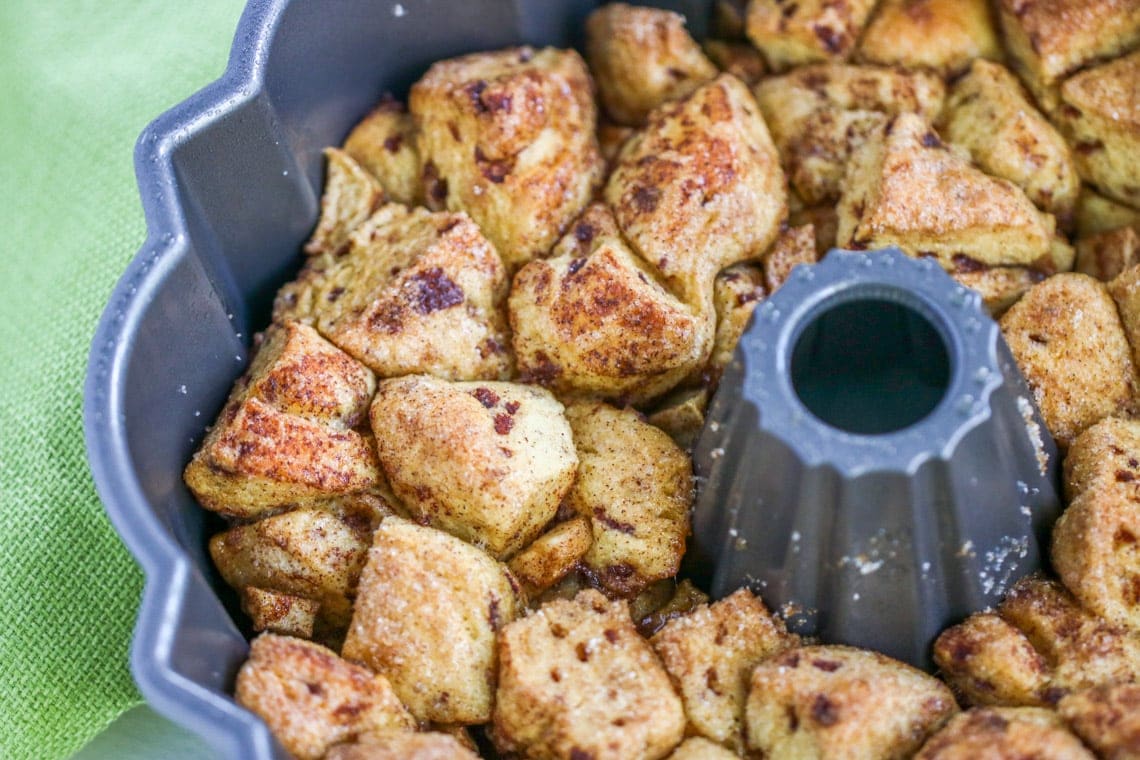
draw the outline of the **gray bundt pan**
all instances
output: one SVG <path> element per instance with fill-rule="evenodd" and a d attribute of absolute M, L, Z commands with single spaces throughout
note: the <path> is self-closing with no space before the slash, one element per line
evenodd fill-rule
<path fill-rule="evenodd" d="M 251 334 L 267 323 L 272 294 L 300 266 L 300 246 L 316 221 L 323 164 L 320 149 L 339 142 L 386 90 L 401 95 L 434 60 L 468 52 L 519 44 L 575 45 L 583 18 L 599 3 L 580 0 L 252 0 L 240 20 L 226 73 L 216 82 L 159 117 L 141 134 L 135 150 L 135 167 L 149 235 L 114 290 L 94 336 L 85 385 L 85 430 L 91 469 L 110 518 L 145 572 L 146 583 L 133 643 L 131 668 L 142 693 L 157 711 L 206 738 L 222 756 L 260 760 L 287 756 L 258 719 L 235 704 L 228 692 L 248 649 L 234 598 L 214 572 L 205 550 L 206 538 L 221 525 L 197 506 L 181 482 L 181 471 L 245 363 Z M 702 35 L 711 2 L 677 0 L 658 4 L 685 13 L 695 34 Z"/>

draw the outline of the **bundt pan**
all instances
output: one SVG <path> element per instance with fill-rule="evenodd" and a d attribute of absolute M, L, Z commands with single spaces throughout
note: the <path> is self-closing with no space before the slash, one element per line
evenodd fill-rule
<path fill-rule="evenodd" d="M 1014 581 L 1041 567 L 1051 526 L 1059 514 L 1057 451 L 996 323 L 981 309 L 980 296 L 953 281 L 933 260 L 910 258 L 896 248 L 872 252 L 832 250 L 816 267 L 798 267 L 783 287 L 757 308 L 714 397 L 693 457 L 699 485 L 688 564 L 716 598 L 747 584 L 803 635 L 874 649 L 929 670 L 931 644 L 940 631 L 973 612 L 997 605 Z"/>
<path fill-rule="evenodd" d="M 145 572 L 146 584 L 134 637 L 131 668 L 142 693 L 157 711 L 203 736 L 222 756 L 255 760 L 287 757 L 260 720 L 236 705 L 228 693 L 248 649 L 235 599 L 212 568 L 204 546 L 221 524 L 197 506 L 181 481 L 181 472 L 244 366 L 252 334 L 268 323 L 272 294 L 301 266 L 300 248 L 316 221 L 323 168 L 322 147 L 338 143 L 387 90 L 401 96 L 434 60 L 516 44 L 574 45 L 584 17 L 599 3 L 571 0 L 251 0 L 241 18 L 226 71 L 219 80 L 159 117 L 140 135 L 135 154 L 136 171 L 149 236 L 115 288 L 94 336 L 85 386 L 85 432 L 93 477 L 111 520 Z M 686 14 L 695 34 L 702 35 L 711 2 L 657 3 Z"/>
<path fill-rule="evenodd" d="M 132 671 L 145 697 L 159 712 L 205 737 L 222 756 L 260 760 L 287 757 L 262 723 L 230 698 L 234 678 L 249 649 L 235 599 L 214 571 L 204 547 L 221 522 L 198 507 L 182 483 L 182 470 L 246 362 L 251 335 L 267 323 L 273 294 L 301 265 L 300 247 L 317 219 L 325 145 L 337 144 L 386 90 L 401 96 L 432 61 L 465 53 L 517 44 L 575 45 L 582 21 L 598 2 L 574 0 L 252 0 L 242 17 L 224 77 L 157 119 L 140 137 L 134 159 L 149 235 L 115 289 L 94 336 L 85 388 L 85 426 L 91 469 L 109 516 L 147 575 L 132 651 Z M 933 624 L 998 600 L 1007 567 L 983 580 L 974 565 L 948 550 L 974 540 L 977 562 L 985 563 L 991 535 L 1029 537 L 1013 547 L 1015 574 L 1032 564 L 1056 499 L 1047 475 L 1025 479 L 1015 502 L 1032 514 L 1027 520 L 958 497 L 1017 486 L 1013 468 L 999 484 L 995 471 L 1027 456 L 1024 445 L 998 456 L 968 435 L 946 442 L 946 452 L 969 452 L 972 461 L 952 467 L 937 458 L 908 463 L 905 483 L 814 458 L 811 450 L 773 443 L 766 406 L 749 402 L 748 345 L 717 398 L 701 445 L 696 462 L 708 479 L 696 517 L 695 555 L 715 593 L 748 582 L 773 606 L 784 607 L 797 625 L 842 640 L 874 645 L 912 661 L 923 657 Z M 1014 428 L 1008 414 L 993 413 L 998 395 L 1008 401 L 1012 364 L 995 336 L 999 373 L 978 382 L 971 413 Z M 918 635 L 860 641 L 862 624 L 884 627 L 895 608 L 923 615 Z M 919 339 L 946 351 L 944 369 L 951 384 L 962 380 L 955 346 L 911 320 Z M 676 0 L 654 3 L 686 14 L 693 34 L 702 37 L 711 2 Z M 779 304 L 810 288 L 802 271 L 759 312 L 758 320 L 779 320 Z M 882 551 L 897 553 L 880 559 L 871 547 L 834 567 L 835 551 L 867 536 L 881 536 Z M 763 482 L 792 496 L 778 509 L 751 501 Z M 933 563 L 920 584 L 906 562 Z M 897 431 L 851 433 L 859 439 L 889 440 Z M 865 583 L 880 575 L 893 583 L 873 594 Z M 813 398 L 826 405 L 827 382 Z M 982 321 L 979 330 L 993 337 L 992 322 Z M 828 493 L 842 497 L 825 513 Z M 932 419 L 950 402 L 937 400 Z"/>

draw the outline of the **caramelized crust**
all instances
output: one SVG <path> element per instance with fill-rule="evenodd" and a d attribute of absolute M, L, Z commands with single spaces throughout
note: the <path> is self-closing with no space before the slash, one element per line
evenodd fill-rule
<path fill-rule="evenodd" d="M 1131 227 L 1125 226 L 1117 229 L 1088 236 L 1077 241 L 1075 270 L 1106 282 L 1112 280 L 1126 270 L 1140 263 L 1140 235 Z"/>
<path fill-rule="evenodd" d="M 1100 756 L 1109 760 L 1127 760 L 1140 756 L 1140 684 L 1121 684 L 1110 686 L 1102 686 L 1067 696 L 1058 704 L 1058 712 L 1076 734 Z"/>
<path fill-rule="evenodd" d="M 1045 705 L 1049 703 L 1050 668 L 1023 633 L 995 613 L 973 614 L 960 624 L 947 629 L 934 642 L 933 657 L 942 675 L 967 705 Z"/>
<path fill-rule="evenodd" d="M 422 202 L 423 192 L 420 179 L 422 162 L 417 150 L 414 121 L 402 103 L 386 97 L 352 129 L 344 143 L 343 150 L 379 181 L 387 197 L 394 202 L 410 205 Z"/>

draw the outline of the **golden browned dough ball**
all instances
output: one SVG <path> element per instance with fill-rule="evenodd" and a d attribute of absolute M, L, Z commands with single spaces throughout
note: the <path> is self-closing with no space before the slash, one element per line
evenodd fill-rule
<path fill-rule="evenodd" d="M 1115 305 L 1104 284 L 1083 274 L 1065 273 L 1051 277 L 1036 285 L 1005 313 L 1000 323 L 1005 340 L 1030 388 L 1047 427 L 1063 451 L 1083 431 L 1105 417 L 1129 413 L 1135 406 L 1136 376 L 1128 343 Z"/>
<path fill-rule="evenodd" d="M 765 285 L 767 271 L 754 264 L 746 263 L 732 266 L 721 271 L 714 282 L 714 305 L 716 316 L 716 331 L 711 355 L 698 380 L 714 387 L 728 364 L 757 304 L 767 296 Z M 770 262 L 772 249 L 787 247 L 780 244 L 789 233 L 785 231 L 769 251 L 765 260 Z M 808 243 L 814 260 L 814 240 Z"/>
<path fill-rule="evenodd" d="M 1120 684 L 1097 687 L 1067 696 L 1057 705 L 1059 714 L 1082 740 L 1100 756 L 1109 760 L 1130 760 L 1140 756 L 1140 684 Z"/>
<path fill-rule="evenodd" d="M 1103 684 L 1135 681 L 1140 674 L 1140 638 L 1124 628 L 1104 620 L 1082 608 L 1073 597 L 1060 583 L 1032 576 L 1017 583 L 997 610 L 1003 618 L 1022 631 L 1051 667 L 1051 688 L 1045 695 L 1051 704 L 1068 692 Z"/>
<path fill-rule="evenodd" d="M 732 264 L 759 256 L 773 241 L 787 215 L 785 183 L 778 156 L 753 96 L 737 78 L 722 74 L 682 100 L 668 103 L 651 113 L 647 128 L 627 140 L 605 190 L 605 199 L 611 206 L 619 227 L 635 251 L 656 268 L 676 295 L 692 306 L 710 309 L 715 273 Z"/>
<path fill-rule="evenodd" d="M 652 647 L 634 630 L 625 601 L 610 601 L 597 591 L 585 590 L 571 600 L 554 600 L 542 606 L 538 611 L 505 627 L 498 638 L 499 678 L 491 733 L 498 750 L 525 758 L 569 760 L 653 760 L 664 757 L 681 741 L 686 721 L 682 705 Z"/>
<path fill-rule="evenodd" d="M 1056 113 L 1058 123 L 1072 143 L 1077 166 L 1083 179 L 1111 198 L 1134 208 L 1140 208 L 1140 180 L 1137 176 L 1136 166 L 1140 160 L 1140 96 L 1137 83 L 1140 79 L 1140 50 L 1110 62 L 1081 72 L 1066 80 L 1061 87 L 1061 104 Z M 1140 1 L 1136 14 L 1140 19 Z"/>
<path fill-rule="evenodd" d="M 790 3 L 779 0 L 749 0 L 745 22 L 747 36 L 764 55 L 770 67 L 778 71 L 808 62 L 846 59 L 854 52 L 857 41 L 875 4 L 874 0 L 848 0 L 841 2 L 826 0 L 806 0 Z"/>
<path fill-rule="evenodd" d="M 386 204 L 352 234 L 344 255 L 303 272 L 278 298 L 277 315 L 311 322 L 325 337 L 384 377 L 425 372 L 449 379 L 505 378 L 510 370 L 505 308 L 508 285 L 506 270 L 490 243 L 466 214 L 411 209 L 398 204 Z"/>
<path fill-rule="evenodd" d="M 577 517 L 558 524 L 513 557 L 509 564 L 510 569 L 519 580 L 528 598 L 532 598 L 560 581 L 576 569 L 579 562 L 587 552 L 593 540 L 589 521 L 583 517 Z"/>
<path fill-rule="evenodd" d="M 787 632 L 781 620 L 771 615 L 761 600 L 746 589 L 740 589 L 722 600 L 709 605 L 701 605 L 685 615 L 671 620 L 650 639 L 681 696 L 690 725 L 694 732 L 739 752 L 744 751 L 743 714 L 753 668 L 763 660 L 799 644 L 798 637 Z"/>
<path fill-rule="evenodd" d="M 1132 353 L 1134 364 L 1140 360 L 1140 268 L 1132 266 L 1123 271 L 1108 283 L 1108 291 L 1115 302 L 1124 330 L 1125 335 L 1132 348 Z"/>
<path fill-rule="evenodd" d="M 919 753 L 915 756 L 915 760 L 975 760 L 981 757 L 990 760 L 1022 760 L 1027 757 L 1036 760 L 1094 760 L 1094 755 L 1083 746 L 1078 738 L 1068 731 L 1056 714 L 1049 710 L 1031 707 L 999 708 L 988 707 L 971 709 L 954 717 L 944 728 L 928 740 Z"/>
<path fill-rule="evenodd" d="M 417 719 L 456 724 L 479 724 L 489 719 L 493 702 L 496 634 L 520 613 L 523 605 L 508 569 L 480 550 L 446 533 L 393 517 L 385 519 L 375 533 L 361 579 L 353 617 L 343 649 L 342 656 L 364 664 L 387 677 L 393 689 Z"/>
<path fill-rule="evenodd" d="M 1046 661 L 1022 632 L 995 613 L 978 613 L 947 629 L 936 639 L 933 649 L 933 658 L 943 678 L 951 685 L 967 705 L 1045 705 L 1049 703 L 1051 671 Z"/>
<path fill-rule="evenodd" d="M 260 588 L 256 586 L 246 586 L 240 589 L 241 608 L 249 617 L 254 631 L 260 632 L 265 631 L 305 639 L 312 638 L 320 603 L 318 601 L 270 589 Z"/>
<path fill-rule="evenodd" d="M 978 59 L 970 68 L 969 73 L 954 84 L 946 104 L 947 112 L 942 121 L 942 133 L 947 141 L 966 148 L 977 165 L 991 175 L 1009 180 L 1022 189 L 1039 208 L 1056 216 L 1064 227 L 1071 227 L 1080 186 L 1080 180 L 1071 150 L 1060 134 L 1030 102 L 1015 76 L 1000 64 Z"/>
<path fill-rule="evenodd" d="M 566 411 L 578 456 L 578 476 L 567 498 L 567 505 L 591 521 L 593 541 L 581 564 L 602 587 L 617 595 L 632 596 L 654 581 L 674 576 L 678 571 L 689 531 L 689 511 L 693 496 L 691 458 L 662 431 L 644 421 L 632 409 L 618 409 L 602 403 L 572 404 Z"/>
<path fill-rule="evenodd" d="M 415 721 L 395 695 L 387 679 L 359 665 L 347 662 L 325 647 L 306 641 L 264 633 L 251 643 L 249 658 L 238 673 L 235 689 L 236 701 L 262 718 L 285 749 L 300 760 L 319 760 L 332 745 L 349 740 L 366 731 L 405 732 L 415 731 Z"/>
<path fill-rule="evenodd" d="M 1066 76 L 1092 62 L 1116 56 L 1140 42 L 1140 3 L 1135 0 L 998 0 L 996 4 L 1005 45 L 1013 66 L 1046 112 L 1054 111 L 1058 102 L 1057 87 Z"/>
<path fill-rule="evenodd" d="M 595 137 L 596 117 L 592 82 L 583 59 L 572 50 L 522 47 L 468 55 L 435 63 L 412 88 L 408 105 L 418 127 L 418 148 L 424 161 L 425 196 L 429 207 L 468 212 L 494 245 L 510 270 L 538 256 L 543 256 L 591 198 L 603 177 L 604 164 Z"/>
<path fill-rule="evenodd" d="M 1140 238 L 1135 229 L 1128 225 L 1112 230 L 1098 233 L 1078 239 L 1076 246 L 1075 270 L 1106 282 L 1110 281 L 1126 270 L 1140 263 Z"/>
<path fill-rule="evenodd" d="M 678 746 L 674 752 L 668 756 L 668 760 L 733 760 L 739 756 L 734 752 L 701 737 L 691 737 Z"/>
<path fill-rule="evenodd" d="M 367 734 L 357 743 L 336 745 L 325 755 L 325 760 L 478 760 L 479 756 L 474 750 L 463 745 L 459 740 L 447 734 L 433 731 L 424 733 L 399 733 Z"/>
<path fill-rule="evenodd" d="M 350 234 L 366 220 L 385 200 L 385 194 L 378 180 L 345 152 L 334 148 L 326 148 L 324 154 L 327 160 L 326 177 L 321 203 L 321 211 L 318 223 L 304 249 L 308 255 L 328 254 L 333 255 L 340 251 L 348 242 Z"/>
<path fill-rule="evenodd" d="M 1003 53 L 986 0 L 885 0 L 880 3 L 860 39 L 856 58 L 867 62 L 933 70 L 943 76 L 954 76 L 966 70 L 974 59 L 982 58 L 1000 60 Z"/>
<path fill-rule="evenodd" d="M 610 2 L 591 13 L 585 24 L 585 41 L 586 57 L 598 88 L 599 99 L 609 116 L 619 123 L 634 126 L 643 125 L 649 112 L 664 102 L 681 97 L 716 75 L 717 69 L 685 29 L 685 16 L 667 10 Z"/>
<path fill-rule="evenodd" d="M 386 97 L 356 125 L 345 140 L 343 150 L 377 179 L 390 200 L 408 205 L 422 202 L 421 161 L 416 145 L 414 121 L 403 104 L 390 97 Z"/>
<path fill-rule="evenodd" d="M 913 112 L 932 120 L 938 116 L 945 94 L 945 87 L 938 77 L 930 73 L 875 66 L 861 66 L 842 64 L 817 64 L 798 68 L 781 76 L 765 78 L 755 89 L 756 96 L 793 187 L 807 205 L 832 204 L 839 196 L 846 166 L 852 153 L 897 114 Z"/>
<path fill-rule="evenodd" d="M 371 521 L 351 521 L 324 509 L 302 508 L 265 518 L 250 525 L 239 525 L 213 537 L 209 543 L 210 554 L 223 579 L 237 590 L 252 586 L 298 596 L 318 603 L 316 614 L 320 621 L 333 629 L 343 629 L 348 623 L 359 577 L 376 523 Z"/>
<path fill-rule="evenodd" d="M 995 267 L 975 266 L 973 262 L 960 259 L 958 263 L 963 265 L 956 266 L 951 275 L 958 283 L 979 293 L 982 298 L 983 305 L 994 319 L 999 318 L 1031 288 L 1046 277 L 1042 271 L 1027 267 Z"/>
<path fill-rule="evenodd" d="M 562 405 L 546 390 L 532 386 L 499 382 L 451 383 L 426 376 L 410 376 L 381 382 L 371 409 L 371 424 L 377 439 L 378 457 L 395 493 L 414 516 L 478 545 L 497 558 L 507 558 L 536 538 L 557 512 L 558 506 L 574 481 L 578 460 Z"/>
<path fill-rule="evenodd" d="M 516 274 L 508 301 L 513 345 L 520 374 L 524 381 L 541 383 L 563 397 L 584 396 L 639 402 L 661 395 L 705 363 L 711 348 L 715 323 L 708 313 L 681 302 L 658 281 L 656 273 L 627 247 L 605 205 L 593 204 L 555 248 L 553 258 L 531 261 Z"/>
<path fill-rule="evenodd" d="M 1127 226 L 1131 226 L 1140 231 L 1140 210 L 1131 207 L 1107 198 L 1085 185 L 1081 188 L 1076 211 L 1076 231 L 1078 238 L 1086 237 Z"/>
<path fill-rule="evenodd" d="M 762 258 L 765 284 L 769 293 L 773 293 L 780 288 L 797 266 L 817 263 L 820 258 L 816 241 L 815 227 L 810 224 L 788 227 Z"/>
<path fill-rule="evenodd" d="M 840 646 L 812 646 L 787 651 L 760 663 L 753 672 L 745 716 L 748 747 L 769 757 L 809 760 L 834 758 L 879 760 L 909 757 L 929 735 L 957 710 L 952 693 L 942 682 L 916 669 L 875 652 Z"/>
<path fill-rule="evenodd" d="M 759 51 L 749 43 L 718 39 L 706 39 L 703 43 L 703 48 L 706 54 L 719 70 L 733 75 L 750 87 L 757 84 L 767 72 L 767 67 Z"/>
<path fill-rule="evenodd" d="M 841 246 L 872 249 L 895 244 L 912 256 L 932 256 L 951 271 L 962 258 L 988 266 L 1051 264 L 1050 249 L 1055 227 L 1054 217 L 1040 212 L 1017 186 L 1007 180 L 993 178 L 972 165 L 967 158 L 946 146 L 926 119 L 908 112 L 900 115 L 855 151 L 846 169 L 845 187 L 838 208 L 838 241 Z"/>
<path fill-rule="evenodd" d="M 337 496 L 375 489 L 381 478 L 370 442 L 353 428 L 361 422 L 376 384 L 371 372 L 304 324 L 290 323 L 270 328 L 248 371 L 235 385 L 217 421 L 185 470 L 184 479 L 197 500 L 206 508 L 232 517 L 251 518 L 289 505 L 310 504 Z"/>
<path fill-rule="evenodd" d="M 666 432 L 682 449 L 690 450 L 703 426 L 710 393 L 706 386 L 695 388 L 681 388 L 664 397 L 647 415 L 647 421 Z"/>
<path fill-rule="evenodd" d="M 1087 430 L 1073 442 L 1065 468 L 1068 475 L 1067 489 L 1072 496 L 1068 507 L 1054 526 L 1052 549 L 1053 564 L 1061 579 L 1083 606 L 1114 623 L 1140 631 L 1140 421 L 1107 419 Z"/>

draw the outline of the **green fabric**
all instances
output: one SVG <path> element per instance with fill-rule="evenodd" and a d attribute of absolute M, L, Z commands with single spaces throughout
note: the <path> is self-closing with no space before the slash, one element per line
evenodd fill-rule
<path fill-rule="evenodd" d="M 241 0 L 1 0 L 0 5 L 0 299 L 0 759 L 68 757 L 127 708 L 141 701 L 128 672 L 128 648 L 142 584 L 141 574 L 107 521 L 87 469 L 81 422 L 82 386 L 91 334 L 114 282 L 143 240 L 145 230 L 131 163 L 134 139 L 149 120 L 221 74 L 241 9 Z"/>

